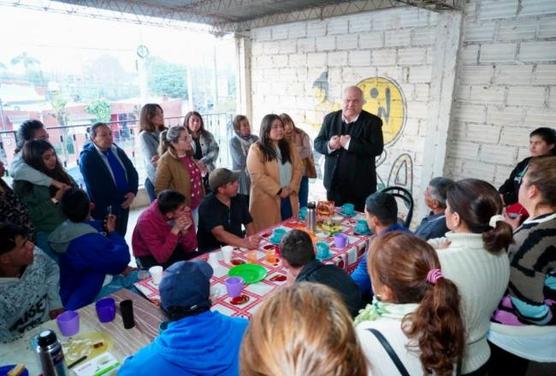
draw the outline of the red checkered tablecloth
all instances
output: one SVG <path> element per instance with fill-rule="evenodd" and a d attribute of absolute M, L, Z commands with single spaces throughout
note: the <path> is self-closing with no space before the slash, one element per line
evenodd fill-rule
<path fill-rule="evenodd" d="M 212 308 L 228 316 L 243 317 L 250 318 L 265 297 L 278 287 L 287 283 L 287 280 L 281 281 L 274 279 L 278 276 L 287 276 L 287 269 L 279 262 L 273 265 L 265 260 L 265 248 L 273 244 L 268 240 L 268 236 L 275 228 L 282 227 L 288 231 L 294 228 L 300 228 L 302 223 L 289 219 L 270 229 L 261 232 L 263 238 L 257 251 L 257 263 L 267 269 L 267 274 L 263 281 L 244 286 L 242 294 L 249 298 L 243 304 L 232 304 L 232 300 L 227 294 L 224 282 L 228 277 L 228 272 L 235 265 L 224 263 L 222 252 L 218 250 L 200 256 L 197 258 L 207 261 L 213 266 L 214 274 L 211 280 L 211 292 Z M 330 249 L 330 256 L 322 262 L 329 264 L 334 264 L 350 273 L 354 270 L 365 251 L 367 237 L 354 234 L 354 229 L 357 219 L 363 218 L 360 214 L 352 218 L 344 218 L 341 223 L 343 233 L 348 235 L 349 243 L 345 248 L 340 249 L 335 247 L 333 237 L 318 240 L 328 243 Z M 135 284 L 138 289 L 150 300 L 156 303 L 160 301 L 158 289 L 150 277 Z M 247 249 L 233 248 L 232 260 L 247 261 Z"/>

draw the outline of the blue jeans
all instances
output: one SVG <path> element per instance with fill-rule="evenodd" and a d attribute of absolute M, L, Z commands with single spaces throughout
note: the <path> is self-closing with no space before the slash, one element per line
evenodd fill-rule
<path fill-rule="evenodd" d="M 146 178 L 144 185 L 144 187 L 149 197 L 151 203 L 152 202 L 157 198 L 155 191 L 155 188 L 153 182 L 148 178 Z"/>
<path fill-rule="evenodd" d="M 305 207 L 307 206 L 309 190 L 309 179 L 307 176 L 303 176 L 300 183 L 299 194 L 299 207 Z"/>

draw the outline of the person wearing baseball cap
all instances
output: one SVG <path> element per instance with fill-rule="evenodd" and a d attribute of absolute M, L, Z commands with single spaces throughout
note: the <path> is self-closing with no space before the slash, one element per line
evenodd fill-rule
<path fill-rule="evenodd" d="M 166 329 L 151 343 L 127 359 L 117 374 L 135 376 L 156 374 L 169 375 L 239 375 L 239 350 L 248 322 L 245 318 L 228 317 L 216 311 L 211 311 L 210 290 L 210 279 L 214 273 L 212 268 L 206 261 L 178 261 L 166 270 L 159 287 L 161 302 L 161 308 L 169 319 Z"/>
<path fill-rule="evenodd" d="M 218 168 L 210 173 L 208 181 L 212 192 L 204 198 L 199 208 L 199 223 L 197 235 L 198 245 L 200 252 L 210 251 L 225 245 L 251 249 L 257 248 L 260 238 L 256 236 L 252 218 L 249 212 L 247 196 L 238 193 L 239 185 L 238 181 L 240 172 L 234 171 L 224 168 Z M 245 226 L 245 233 L 241 227 Z"/>

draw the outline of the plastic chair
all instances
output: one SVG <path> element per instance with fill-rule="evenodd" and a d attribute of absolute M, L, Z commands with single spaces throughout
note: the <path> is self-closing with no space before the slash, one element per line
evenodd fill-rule
<path fill-rule="evenodd" d="M 385 187 L 381 192 L 390 194 L 395 197 L 400 198 L 403 202 L 408 211 L 404 221 L 403 219 L 403 224 L 408 230 L 412 220 L 413 213 L 414 201 L 411 193 L 406 189 L 402 187 L 397 186 Z"/>

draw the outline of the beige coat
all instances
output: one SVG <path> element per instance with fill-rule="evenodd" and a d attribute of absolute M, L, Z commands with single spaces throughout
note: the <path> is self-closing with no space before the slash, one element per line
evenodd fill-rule
<path fill-rule="evenodd" d="M 269 227 L 275 225 L 281 221 L 280 206 L 280 198 L 277 194 L 281 187 L 280 182 L 279 168 L 277 159 L 266 163 L 264 160 L 263 154 L 257 143 L 250 146 L 246 162 L 251 181 L 250 194 L 250 211 L 256 231 L 260 231 Z M 295 148 L 290 146 L 290 153 L 292 157 L 292 178 L 290 182 L 289 187 L 293 192 L 290 197 L 293 215 L 296 216 L 299 208 L 298 197 L 298 193 L 303 167 Z"/>
<path fill-rule="evenodd" d="M 169 149 L 159 158 L 156 173 L 156 177 L 154 185 L 156 194 L 157 194 L 166 189 L 171 189 L 183 194 L 186 198 L 187 205 L 190 206 L 191 200 L 191 178 L 189 172 L 180 159 Z"/>

